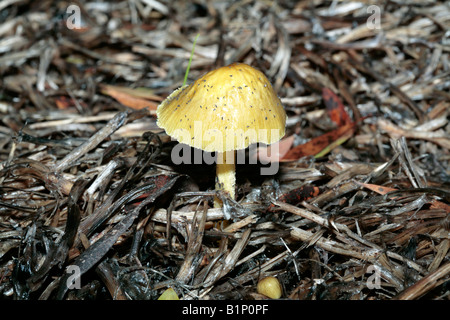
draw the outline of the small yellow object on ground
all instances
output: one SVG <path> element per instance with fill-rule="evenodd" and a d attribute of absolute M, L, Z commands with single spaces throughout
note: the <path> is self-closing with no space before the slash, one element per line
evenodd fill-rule
<path fill-rule="evenodd" d="M 179 300 L 179 298 L 177 294 L 173 288 L 168 288 L 168 289 L 164 291 L 158 299 L 159 300 Z"/>
<path fill-rule="evenodd" d="M 282 293 L 282 289 L 278 279 L 272 276 L 269 276 L 259 281 L 257 287 L 257 292 L 266 296 L 272 299 L 278 299 L 281 297 Z"/>

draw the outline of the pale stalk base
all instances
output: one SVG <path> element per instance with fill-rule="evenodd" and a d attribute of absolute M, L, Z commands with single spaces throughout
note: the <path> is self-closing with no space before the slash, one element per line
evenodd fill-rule
<path fill-rule="evenodd" d="M 215 189 L 227 191 L 232 199 L 235 199 L 235 151 L 230 151 L 226 153 L 218 153 L 217 157 L 216 174 L 216 180 Z M 214 208 L 221 208 L 223 205 L 222 201 L 216 197 L 214 199 Z M 232 162 L 227 164 L 227 156 Z"/>

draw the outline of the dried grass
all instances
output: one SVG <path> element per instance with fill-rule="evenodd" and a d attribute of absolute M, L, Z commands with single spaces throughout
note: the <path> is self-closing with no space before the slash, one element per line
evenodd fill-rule
<path fill-rule="evenodd" d="M 77 31 L 67 28 L 69 1 L 0 1 L 0 293 L 3 299 L 157 299 L 167 287 L 173 287 L 182 299 L 265 299 L 255 291 L 258 280 L 272 274 L 282 282 L 284 299 L 323 300 L 449 299 L 450 200 L 449 43 L 450 7 L 446 1 L 390 1 L 376 6 L 381 12 L 380 28 L 369 28 L 371 1 L 351 2 L 325 1 L 274 2 L 258 1 L 144 1 L 76 2 L 81 9 L 82 23 Z M 224 210 L 211 208 L 214 184 L 214 166 L 172 164 L 169 155 L 174 144 L 156 125 L 154 114 L 156 105 L 182 83 L 195 35 L 200 33 L 189 75 L 190 81 L 214 68 L 239 60 L 260 69 L 270 78 L 288 113 L 287 133 L 294 147 L 335 128 L 327 117 L 322 95 L 323 87 L 337 93 L 357 127 L 350 138 L 320 158 L 306 157 L 280 163 L 279 174 L 262 178 L 252 166 L 238 166 L 238 202 L 223 197 L 225 210 L 236 218 L 223 226 Z M 81 272 L 81 289 L 69 291 L 65 284 L 72 274 L 64 271 L 72 265 Z M 309 198 L 301 193 L 307 185 L 319 193 Z"/>

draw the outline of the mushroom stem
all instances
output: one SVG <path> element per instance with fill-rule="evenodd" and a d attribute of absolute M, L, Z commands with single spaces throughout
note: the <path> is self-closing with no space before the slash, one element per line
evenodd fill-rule
<path fill-rule="evenodd" d="M 218 152 L 217 156 L 216 175 L 216 184 L 215 186 L 216 190 L 220 190 L 227 191 L 232 199 L 236 198 L 235 197 L 235 151 L 229 151 L 224 153 Z M 223 206 L 222 201 L 216 197 L 214 200 L 214 207 L 219 208 Z"/>

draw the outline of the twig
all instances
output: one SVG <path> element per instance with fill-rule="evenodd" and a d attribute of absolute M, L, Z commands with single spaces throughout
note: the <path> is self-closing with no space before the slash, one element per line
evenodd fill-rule
<path fill-rule="evenodd" d="M 439 286 L 449 279 L 447 277 L 450 273 L 450 263 L 447 263 L 438 269 L 424 277 L 413 285 L 409 287 L 402 292 L 393 299 L 398 300 L 411 300 L 419 298 L 424 295 L 431 290 Z"/>

